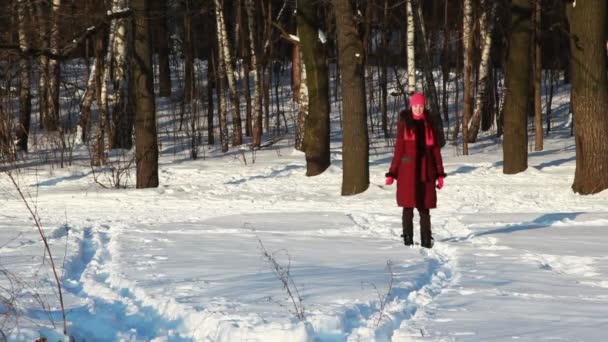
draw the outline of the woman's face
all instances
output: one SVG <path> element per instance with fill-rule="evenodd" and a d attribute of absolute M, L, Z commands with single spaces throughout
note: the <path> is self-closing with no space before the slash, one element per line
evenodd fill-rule
<path fill-rule="evenodd" d="M 414 115 L 418 116 L 422 115 L 422 114 L 424 110 L 424 106 L 420 104 L 416 104 L 412 106 L 412 111 Z"/>

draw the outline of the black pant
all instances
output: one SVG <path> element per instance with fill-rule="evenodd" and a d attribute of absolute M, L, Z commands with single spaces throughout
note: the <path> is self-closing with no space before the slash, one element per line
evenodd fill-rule
<path fill-rule="evenodd" d="M 431 229 L 430 210 L 425 208 L 417 208 L 420 218 L 420 230 L 421 246 L 429 248 L 432 246 L 432 234 Z M 413 241 L 413 224 L 414 208 L 403 207 L 402 222 L 404 241 L 407 244 L 408 241 Z"/>

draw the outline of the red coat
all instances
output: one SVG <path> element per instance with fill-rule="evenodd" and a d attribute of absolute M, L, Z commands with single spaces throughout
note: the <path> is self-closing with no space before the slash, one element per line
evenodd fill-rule
<path fill-rule="evenodd" d="M 446 176 L 444 171 L 440 149 L 439 140 L 427 119 L 424 120 L 424 143 L 420 142 L 417 145 L 415 129 L 406 130 L 405 116 L 412 114 L 402 112 L 398 123 L 397 136 L 393 159 L 387 176 L 391 176 L 397 180 L 397 204 L 401 207 L 407 207 L 436 208 L 437 199 L 435 186 L 437 178 Z M 425 111 L 425 118 L 429 115 Z M 421 132 L 423 127 L 419 124 Z"/>

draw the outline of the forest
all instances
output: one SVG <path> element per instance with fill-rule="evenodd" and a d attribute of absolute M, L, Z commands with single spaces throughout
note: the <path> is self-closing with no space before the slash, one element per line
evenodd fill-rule
<path fill-rule="evenodd" d="M 402 1 L 398 0 L 92 0 L 6 0 L 0 19 L 0 152 L 3 169 L 15 169 L 34 163 L 46 163 L 61 168 L 84 156 L 73 152 L 83 145 L 91 168 L 110 168 L 115 175 L 113 187 L 121 187 L 120 175 L 134 167 L 137 188 L 158 187 L 158 159 L 163 139 L 172 139 L 196 159 L 211 145 L 224 153 L 263 149 L 290 135 L 295 148 L 305 153 L 307 176 L 321 175 L 330 164 L 330 111 L 335 105 L 339 109 L 343 150 L 343 195 L 362 193 L 369 185 L 369 136 L 394 139 L 395 120 L 413 92 L 424 92 L 430 101 L 428 106 L 440 130 L 442 144 L 460 145 L 465 156 L 482 131 L 497 136 L 503 145 L 505 175 L 526 171 L 528 151 L 543 151 L 543 137 L 552 134 L 552 100 L 554 88 L 564 84 L 571 85 L 572 132 L 577 152 L 573 192 L 590 195 L 608 188 L 608 114 L 608 84 L 606 75 L 608 24 L 605 1 L 523 0 Z M 170 116 L 158 116 L 161 105 Z"/>

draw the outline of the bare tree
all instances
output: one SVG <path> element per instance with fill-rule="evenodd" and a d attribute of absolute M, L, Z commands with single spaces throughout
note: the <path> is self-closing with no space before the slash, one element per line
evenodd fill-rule
<path fill-rule="evenodd" d="M 317 12 L 320 5 L 317 0 L 300 0 L 297 4 L 297 16 L 298 30 L 307 79 L 306 78 L 309 98 L 309 108 L 304 137 L 304 149 L 306 156 L 306 176 L 314 176 L 322 173 L 330 166 L 330 152 L 329 135 L 330 131 L 329 118 L 330 109 L 329 96 L 329 86 L 328 69 L 326 55 L 326 48 L 324 44 L 325 34 L 320 28 L 317 17 Z"/>
<path fill-rule="evenodd" d="M 16 134 L 17 140 L 17 147 L 23 151 L 28 151 L 28 138 L 30 129 L 31 113 L 31 86 L 30 82 L 31 62 L 29 55 L 23 53 L 19 61 L 20 68 L 19 106 L 19 123 Z M 19 41 L 19 49 L 23 52 L 27 51 L 30 46 L 29 39 L 27 32 L 28 21 L 27 14 L 28 0 L 17 0 L 18 31 Z"/>
<path fill-rule="evenodd" d="M 572 107 L 575 125 L 576 165 L 574 181 L 572 187 L 574 192 L 582 194 L 591 194 L 600 192 L 608 188 L 608 178 L 606 174 L 608 167 L 608 145 L 605 140 L 608 135 L 608 82 L 606 74 L 606 31 L 607 3 L 603 0 L 586 0 L 571 4 L 567 7 L 571 33 L 570 38 L 570 43 L 572 74 Z"/>
<path fill-rule="evenodd" d="M 253 133 L 252 146 L 256 147 L 261 145 L 262 129 L 262 108 L 261 97 L 262 95 L 259 56 L 258 41 L 258 33 L 256 19 L 255 15 L 256 11 L 255 2 L 254 0 L 245 0 L 248 23 L 250 48 L 251 63 L 253 68 L 254 89 L 253 108 Z"/>
<path fill-rule="evenodd" d="M 55 58 L 50 58 L 48 65 L 48 79 L 47 104 L 47 109 L 48 111 L 45 122 L 45 129 L 52 131 L 58 130 L 60 109 L 59 100 L 59 83 L 61 66 L 59 60 Z M 50 52 L 55 55 L 59 55 L 59 42 L 60 28 L 59 21 L 61 5 L 61 0 L 52 0 L 50 43 Z"/>
<path fill-rule="evenodd" d="M 541 83 L 542 73 L 541 50 L 541 12 L 542 8 L 541 4 L 541 0 L 534 0 L 534 48 L 533 52 L 534 56 L 533 78 L 534 82 L 534 90 L 535 136 L 535 151 L 543 151 L 543 136 L 542 117 L 541 94 Z"/>
<path fill-rule="evenodd" d="M 473 88 L 472 79 L 473 37 L 472 33 L 473 29 L 473 7 L 472 0 L 464 0 L 463 31 L 464 72 L 464 78 L 463 82 L 464 90 L 462 123 L 463 143 L 463 154 L 468 156 L 468 146 L 467 142 L 468 132 L 468 126 L 471 109 L 472 86 Z"/>
<path fill-rule="evenodd" d="M 227 33 L 223 10 L 223 1 L 219 0 L 214 0 L 215 2 L 216 23 L 220 58 L 219 59 L 219 63 L 223 64 L 223 69 L 226 73 L 232 106 L 232 115 L 233 135 L 232 143 L 234 147 L 242 144 L 242 134 L 240 110 L 240 106 L 238 94 L 237 84 L 234 71 L 232 65 L 232 53 Z"/>
<path fill-rule="evenodd" d="M 110 44 L 112 53 L 111 58 L 112 67 L 110 68 L 112 72 L 111 79 L 113 88 L 112 105 L 112 118 L 110 131 L 112 135 L 109 140 L 110 148 L 119 148 L 130 149 L 132 146 L 132 137 L 133 115 L 129 101 L 129 88 L 131 72 L 127 62 L 130 54 L 128 47 L 130 46 L 129 37 L 131 36 L 129 28 L 129 19 L 125 18 L 114 18 L 110 27 L 112 31 Z M 128 0 L 112 0 L 112 12 L 124 11 L 128 9 Z"/>
<path fill-rule="evenodd" d="M 416 65 L 415 42 L 415 30 L 414 11 L 413 0 L 406 0 L 407 33 L 406 35 L 407 39 L 406 43 L 407 49 L 407 62 L 408 84 L 408 94 L 413 94 L 416 90 Z"/>
<path fill-rule="evenodd" d="M 515 174 L 527 170 L 527 144 L 528 140 L 527 127 L 531 64 L 530 57 L 530 44 L 532 32 L 531 26 L 532 16 L 531 0 L 513 0 L 511 4 L 511 22 L 508 54 L 505 68 L 506 78 L 505 82 L 506 90 L 504 108 L 503 173 L 508 174 Z"/>
<path fill-rule="evenodd" d="M 467 130 L 468 134 L 467 139 L 469 143 L 476 142 L 482 119 L 482 112 L 490 110 L 488 98 L 491 94 L 488 90 L 491 65 L 490 53 L 492 44 L 492 31 L 496 1 L 482 0 L 481 7 L 482 13 L 480 17 L 479 22 L 481 36 L 481 40 L 483 44 L 481 56 L 481 61 L 479 67 L 479 84 L 473 114 L 469 122 L 469 126 Z"/>
<path fill-rule="evenodd" d="M 167 0 L 155 0 L 152 2 L 155 11 L 152 16 L 156 18 L 155 23 L 156 38 L 158 45 L 158 58 L 159 68 L 158 72 L 159 76 L 159 96 L 163 97 L 167 97 L 171 95 L 171 72 L 169 62 L 170 49 L 168 36 L 169 34 L 167 25 L 168 17 Z"/>
<path fill-rule="evenodd" d="M 135 35 L 133 71 L 134 83 L 134 110 L 136 114 L 135 121 L 136 151 L 136 188 L 142 188 L 158 187 L 159 183 L 158 174 L 158 151 L 156 125 L 155 100 L 153 86 L 152 55 L 149 38 L 149 25 L 148 0 L 132 0 L 132 7 L 134 14 L 134 31 Z"/>
<path fill-rule="evenodd" d="M 365 90 L 364 69 L 365 65 L 363 44 L 356 29 L 356 24 L 353 19 L 353 10 L 348 0 L 333 0 L 338 42 L 339 65 L 342 77 L 343 113 L 343 162 L 342 195 L 353 195 L 365 191 L 369 186 L 369 142 L 367 126 L 367 112 Z"/>

